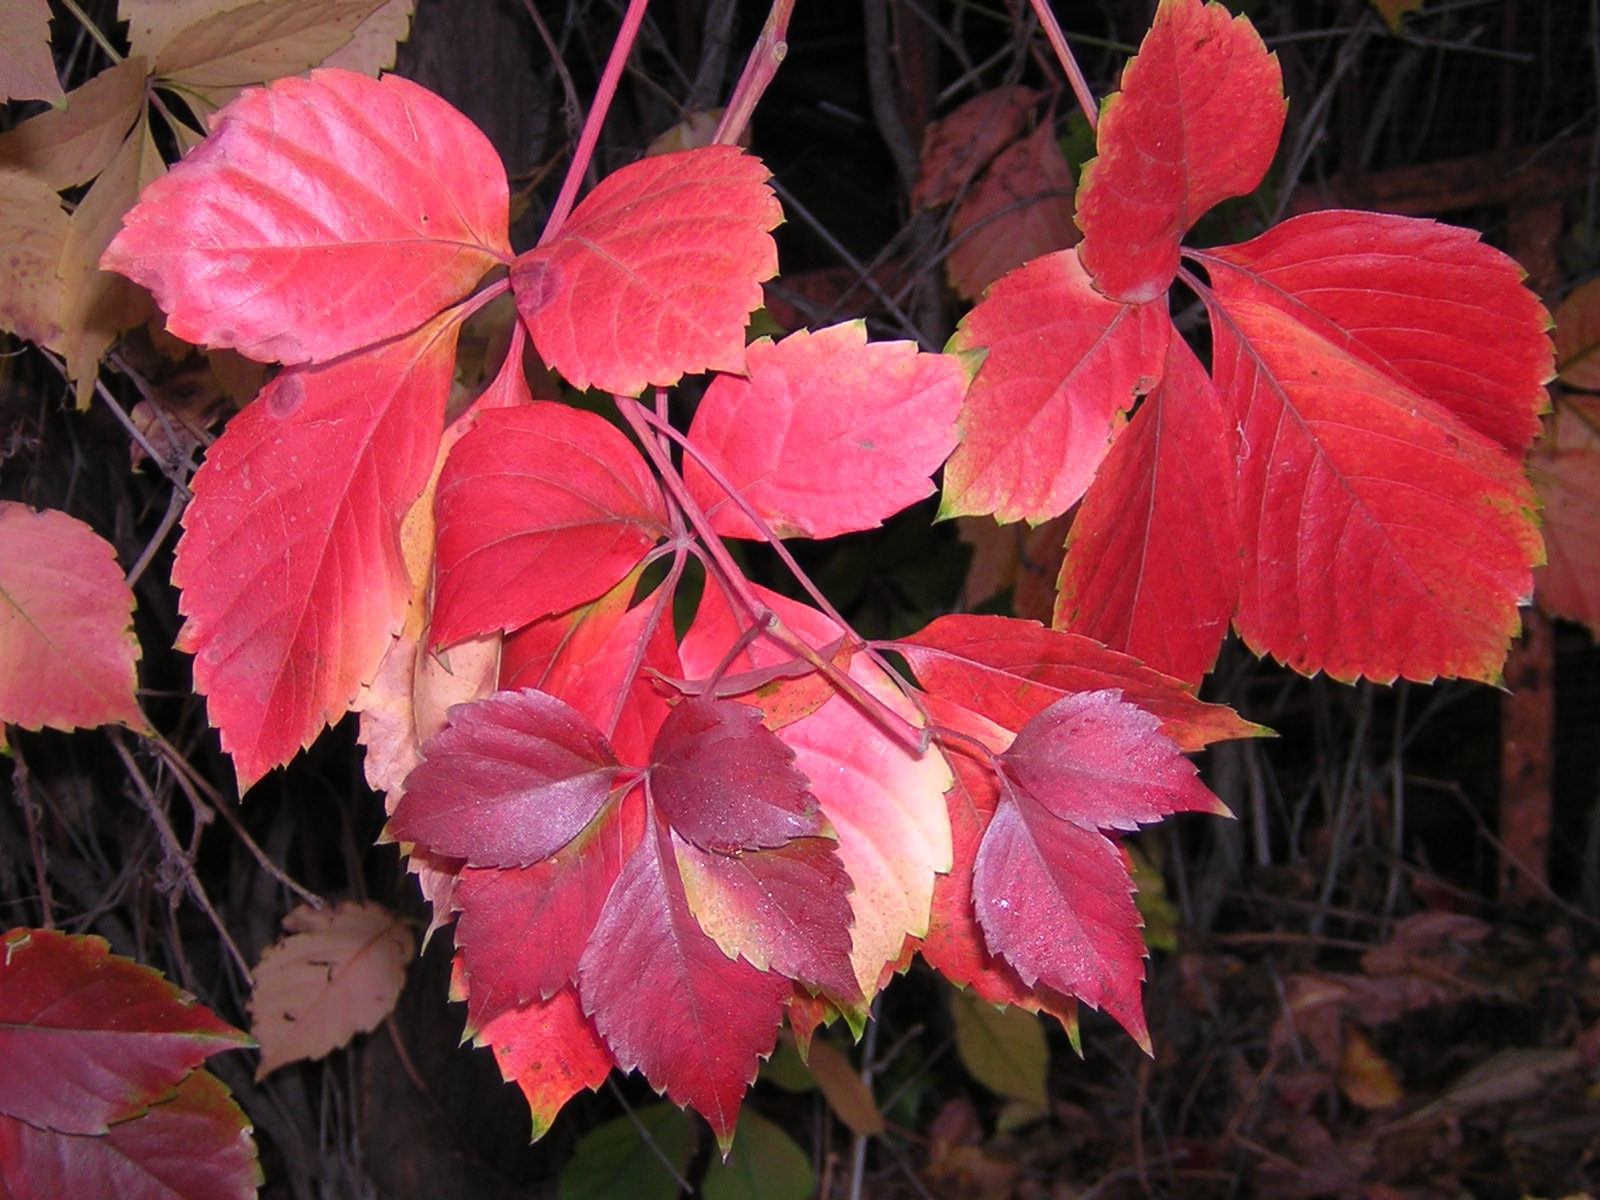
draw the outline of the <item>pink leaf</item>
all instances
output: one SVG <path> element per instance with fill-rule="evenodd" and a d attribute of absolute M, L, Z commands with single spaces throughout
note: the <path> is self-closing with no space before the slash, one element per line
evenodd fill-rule
<path fill-rule="evenodd" d="M 1195 686 L 1213 664 L 1237 602 L 1239 591 L 1234 432 L 1211 379 L 1183 339 L 1173 338 L 1162 383 L 1149 395 L 1114 443 L 1072 525 L 1062 568 L 1053 624 L 1090 637 Z"/>
<path fill-rule="evenodd" d="M 0 1114 L 61 1133 L 104 1134 L 110 1125 L 141 1112 L 166 1097 L 193 1068 L 217 1051 L 250 1044 L 248 1038 L 184 995 L 150 969 L 112 954 L 102 938 L 21 928 L 5 934 L 0 952 L 0 1058 L 8 1068 L 0 1074 Z"/>
<path fill-rule="evenodd" d="M 1252 277 L 1249 295 L 1303 322 L 1347 354 L 1358 357 L 1451 412 L 1460 421 L 1520 456 L 1537 434 L 1552 364 L 1549 319 L 1537 297 L 1522 284 L 1523 271 L 1514 259 L 1482 243 L 1476 233 L 1427 220 L 1365 212 L 1326 211 L 1294 217 L 1249 242 L 1199 254 L 1200 262 L 1221 261 Z M 1237 290 L 1223 275 L 1218 288 Z"/>
<path fill-rule="evenodd" d="M 1517 459 L 1439 406 L 1310 325 L 1303 324 L 1259 296 L 1262 286 L 1250 275 L 1214 269 L 1214 373 L 1241 437 L 1238 504 L 1244 553 L 1241 598 L 1235 625 L 1248 644 L 1302 672 L 1324 671 L 1336 679 L 1431 680 L 1442 674 L 1496 681 L 1508 640 L 1519 628 L 1517 606 L 1532 593 L 1530 568 L 1543 554 L 1532 515 L 1535 500 Z"/>
<path fill-rule="evenodd" d="M 694 698 L 681 702 L 665 720 L 658 735 L 648 785 L 657 808 L 675 832 L 699 848 L 720 854 L 780 846 L 794 839 L 818 836 L 826 827 L 806 778 L 795 769 L 793 751 L 762 725 L 759 711 L 737 702 Z"/>
<path fill-rule="evenodd" d="M 670 386 L 686 373 L 743 370 L 744 330 L 750 313 L 762 304 L 761 282 L 777 273 L 776 249 L 768 231 L 782 221 L 781 209 L 766 182 L 770 174 L 760 161 L 735 147 L 718 145 L 642 159 L 608 176 L 581 202 L 556 238 L 519 257 L 510 276 L 520 311 L 541 357 L 575 387 L 635 396 L 648 386 Z"/>
<path fill-rule="evenodd" d="M 438 646 L 496 629 L 510 629 L 596 599 L 628 575 L 667 527 L 660 490 L 637 450 L 620 431 L 595 414 L 547 401 L 482 413 L 475 428 L 461 439 L 447 461 L 438 487 L 438 576 L 432 636 Z"/>
<path fill-rule="evenodd" d="M 118 566 L 113 548 L 83 523 L 57 510 L 35 511 L 20 503 L 0 500 L 0 664 L 0 724 L 67 729 L 119 722 L 140 730 L 147 726 L 134 694 L 139 647 L 131 629 L 134 598 Z"/>
<path fill-rule="evenodd" d="M 952 242 L 946 263 L 948 277 L 959 295 L 976 301 L 990 285 L 1010 271 L 1039 256 L 1073 246 L 1080 238 L 1073 214 L 1074 178 L 1049 120 L 1044 122 L 1031 134 L 1003 150 L 954 212 L 950 227 Z"/>
<path fill-rule="evenodd" d="M 274 766 L 284 763 L 348 708 L 361 685 L 372 678 L 403 621 L 411 585 L 399 539 L 400 521 L 428 482 L 434 463 L 453 364 L 458 325 L 444 318 L 403 339 L 329 364 L 288 368 L 227 426 L 197 473 L 173 572 L 187 618 L 179 646 L 195 653 L 195 681 L 245 788 Z"/>
<path fill-rule="evenodd" d="M 865 324 L 853 322 L 814 332 L 800 331 L 775 344 L 761 338 L 746 350 L 747 377 L 718 375 L 702 397 L 688 435 L 694 445 L 780 536 L 826 537 L 869 528 L 934 491 L 930 477 L 957 443 L 955 420 L 968 381 L 961 362 L 952 356 L 922 353 L 910 342 L 867 342 Z M 692 495 L 707 509 L 722 536 L 757 537 L 759 530 L 724 494 L 693 457 L 686 457 L 684 475 Z"/>
<path fill-rule="evenodd" d="M 469 120 L 437 96 L 396 75 L 378 79 L 329 68 L 244 93 L 217 116 L 212 136 L 148 189 L 101 262 L 149 288 L 169 317 L 169 330 L 196 344 L 232 347 L 260 361 L 321 362 L 409 331 L 465 295 L 488 270 L 507 259 L 508 191 L 502 167 L 487 139 Z"/>
<path fill-rule="evenodd" d="M 723 1140 L 732 1132 L 742 1094 L 755 1076 L 759 1059 L 772 1051 L 791 982 L 781 975 L 760 971 L 742 959 L 729 959 L 700 928 L 689 908 L 664 827 L 652 821 L 612 890 L 579 965 L 579 991 L 585 1009 L 623 1069 L 637 1069 L 675 1102 L 695 1107 Z"/>
<path fill-rule="evenodd" d="M 601 732 L 565 703 L 538 691 L 502 692 L 451 710 L 450 726 L 423 745 L 423 763 L 412 772 L 388 826 L 391 838 L 418 843 L 478 867 L 520 867 L 551 857 L 573 840 L 597 817 L 610 795 L 620 767 Z"/>
<path fill-rule="evenodd" d="M 1122 90 L 1105 101 L 1097 137 L 1099 156 L 1085 166 L 1078 194 L 1078 223 L 1085 237 L 1077 250 L 1100 292 L 1117 302 L 1144 303 L 1162 296 L 1179 268 L 1179 240 L 1202 214 L 1224 199 L 1249 193 L 1261 182 L 1276 153 L 1286 111 L 1280 69 L 1247 19 L 1233 16 L 1219 3 L 1202 4 L 1200 0 L 1162 0 L 1137 56 L 1124 67 Z"/>
<path fill-rule="evenodd" d="M 1201 703 L 1184 683 L 1081 635 L 1044 628 L 1035 622 L 995 616 L 945 616 L 937 619 L 921 631 L 894 643 L 894 648 L 907 659 L 922 687 L 933 696 L 970 711 L 1014 733 L 1045 708 L 1072 693 L 1117 689 L 1129 701 L 1159 718 L 1163 733 L 1186 751 L 1197 750 L 1215 741 L 1250 736 L 1263 732 L 1221 705 Z"/>
<path fill-rule="evenodd" d="M 1117 417 L 1159 381 L 1172 328 L 1164 305 L 1131 306 L 1109 301 L 1095 292 L 1075 253 L 1062 251 L 1035 260 L 998 282 L 962 323 L 951 344 L 953 349 L 987 351 L 960 415 L 962 439 L 946 466 L 941 516 L 993 514 L 1002 521 L 1042 521 L 1063 512 L 1083 495 L 1109 448 Z"/>
<path fill-rule="evenodd" d="M 174 1094 L 137 1118 L 115 1124 L 101 1137 L 40 1130 L 23 1122 L 0 1117 L 0 1191 L 11 1200 L 52 1200 L 69 1197 L 114 1197 L 118 1200 L 254 1200 L 262 1179 L 249 1122 L 224 1085 L 207 1071 L 192 1071 L 178 1085 Z"/>

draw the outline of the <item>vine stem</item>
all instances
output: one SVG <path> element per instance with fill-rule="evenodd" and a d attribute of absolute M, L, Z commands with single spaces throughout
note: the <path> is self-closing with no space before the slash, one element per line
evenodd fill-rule
<path fill-rule="evenodd" d="M 1066 76 L 1091 132 L 1097 131 L 1098 123 L 1098 107 L 1084 75 L 1051 8 L 1049 0 L 1030 0 L 1030 4 L 1039 21 Z"/>
<path fill-rule="evenodd" d="M 774 0 L 773 6 L 730 98 L 712 139 L 714 144 L 735 144 L 744 133 L 760 99 L 770 85 L 787 53 L 787 30 L 795 0 Z"/>
<path fill-rule="evenodd" d="M 639 32 L 649 0 L 630 0 L 598 85 L 594 101 L 587 116 L 563 184 L 537 244 L 544 247 L 559 235 L 576 201 L 579 188 L 592 160 L 600 132 Z"/>
<path fill-rule="evenodd" d="M 684 447 L 756 524 L 764 540 L 771 544 L 808 594 L 819 602 L 825 614 L 856 644 L 865 648 L 865 642 L 826 600 L 790 556 L 775 533 L 736 491 L 676 430 L 629 397 L 614 397 L 621 415 L 640 440 L 666 488 L 697 534 L 700 550 L 721 584 L 743 605 L 762 630 L 798 658 L 811 665 L 900 744 L 919 753 L 926 747 L 925 731 L 914 726 L 787 628 L 774 611 L 760 600 L 716 533 L 703 509 L 693 500 L 658 439 L 664 434 Z"/>

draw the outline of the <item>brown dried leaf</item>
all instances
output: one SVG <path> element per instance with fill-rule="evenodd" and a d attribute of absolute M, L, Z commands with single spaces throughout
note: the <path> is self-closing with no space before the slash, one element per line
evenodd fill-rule
<path fill-rule="evenodd" d="M 145 99 L 146 61 L 134 56 L 106 70 L 66 96 L 66 109 L 45 112 L 29 118 L 0 136 L 0 169 L 26 172 L 59 191 L 90 181 L 111 163 L 141 111 Z"/>
<path fill-rule="evenodd" d="M 1073 220 L 1074 184 L 1072 173 L 1049 122 L 1044 122 L 1031 134 L 1003 150 L 958 207 L 951 221 L 952 248 L 946 259 L 947 274 L 954 289 L 968 300 L 977 300 L 994 281 L 1034 257 L 1073 245 L 1081 238 Z"/>
<path fill-rule="evenodd" d="M 999 88 L 976 96 L 927 128 L 922 142 L 918 177 L 913 188 L 912 201 L 915 208 L 932 208 L 953 201 L 973 178 L 1002 148 L 1016 138 L 1041 93 L 1027 87 Z"/>
<path fill-rule="evenodd" d="M 1371 0 L 1372 5 L 1383 18 L 1393 32 L 1401 32 L 1403 14 L 1420 10 L 1426 0 Z"/>
<path fill-rule="evenodd" d="M 0 171 L 0 328 L 27 340 L 47 345 L 60 335 L 64 288 L 59 266 L 71 222 L 53 188 L 31 176 Z"/>
<path fill-rule="evenodd" d="M 262 1057 L 255 1076 L 258 1081 L 277 1068 L 294 1061 L 318 1059 L 347 1044 L 356 1033 L 371 1031 L 392 1011 L 416 946 L 412 932 L 395 914 L 377 904 L 344 903 L 319 911 L 304 905 L 289 913 L 282 924 L 289 935 L 265 950 L 255 972 L 255 987 L 248 1006 L 252 1016 L 252 1034 L 260 1045 Z"/>
<path fill-rule="evenodd" d="M 871 1091 L 844 1056 L 824 1041 L 814 1040 L 806 1056 L 806 1064 L 824 1097 L 835 1114 L 857 1136 L 877 1136 L 885 1130 L 884 1120 Z"/>
<path fill-rule="evenodd" d="M 50 15 L 48 0 L 0 0 L 0 28 L 7 35 L 0 43 L 0 102 L 15 99 L 41 99 L 60 107 L 65 97 L 56 75 L 50 47 L 49 28 Z"/>
<path fill-rule="evenodd" d="M 204 19 L 174 36 L 153 60 L 154 75 L 211 96 L 218 89 L 231 89 L 298 74 L 322 64 L 331 55 L 350 42 L 358 27 L 379 9 L 385 0 L 261 0 Z"/>
<path fill-rule="evenodd" d="M 1600 638 L 1600 399 L 1569 395 L 1561 398 L 1544 435 L 1530 453 L 1527 468 L 1542 502 L 1547 564 L 1535 572 L 1535 597 L 1540 607 L 1551 615 L 1580 622 Z"/>
<path fill-rule="evenodd" d="M 49 344 L 66 356 L 69 379 L 75 380 L 78 405 L 85 408 L 92 394 L 100 359 L 119 333 L 147 320 L 156 310 L 148 293 L 122 276 L 100 270 L 99 260 L 144 186 L 166 172 L 146 119 L 142 117 L 74 212 L 62 254 L 60 272 L 65 285 L 60 337 Z"/>
<path fill-rule="evenodd" d="M 409 37 L 416 0 L 387 0 L 358 25 L 349 42 L 323 60 L 322 66 L 343 68 L 374 76 L 395 65 L 397 45 Z"/>
<path fill-rule="evenodd" d="M 1553 336 L 1558 378 L 1565 386 L 1591 391 L 1600 391 L 1600 276 L 1574 289 L 1555 311 Z"/>

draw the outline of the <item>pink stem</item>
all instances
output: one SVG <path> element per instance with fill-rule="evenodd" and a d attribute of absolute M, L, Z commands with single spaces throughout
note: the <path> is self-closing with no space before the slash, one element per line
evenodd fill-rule
<path fill-rule="evenodd" d="M 1096 131 L 1098 123 L 1098 108 L 1092 93 L 1060 26 L 1051 10 L 1049 0 L 1030 0 L 1031 5 L 1062 67 L 1091 131 Z"/>
<path fill-rule="evenodd" d="M 546 245 L 558 236 L 576 201 L 578 191 L 592 159 L 601 129 L 639 31 L 649 0 L 630 0 L 597 89 L 594 102 L 586 119 L 560 192 L 539 239 L 539 246 Z"/>
<path fill-rule="evenodd" d="M 752 50 L 713 137 L 714 144 L 735 144 L 743 134 L 761 97 L 772 81 L 787 52 L 787 29 L 795 0 L 774 0 L 772 10 Z"/>

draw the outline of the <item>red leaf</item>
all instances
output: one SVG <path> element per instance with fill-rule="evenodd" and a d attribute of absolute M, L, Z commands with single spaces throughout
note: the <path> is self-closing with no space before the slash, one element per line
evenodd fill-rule
<path fill-rule="evenodd" d="M 1426 220 L 1373 213 L 1329 211 L 1296 216 L 1245 244 L 1216 249 L 1196 256 L 1208 265 L 1220 261 L 1252 277 L 1249 294 L 1316 330 L 1320 336 L 1450 411 L 1458 419 L 1520 457 L 1537 434 L 1552 366 L 1549 319 L 1535 295 L 1521 283 L 1524 273 L 1514 259 L 1482 243 L 1476 233 Z M 1237 291 L 1225 272 L 1219 279 L 1219 290 Z"/>
<path fill-rule="evenodd" d="M 920 632 L 894 642 L 894 648 L 906 658 L 925 691 L 1015 732 L 1051 704 L 1069 694 L 1109 689 L 1121 690 L 1126 700 L 1160 719 L 1162 732 L 1186 751 L 1198 750 L 1214 741 L 1251 736 L 1263 732 L 1224 706 L 1200 702 L 1182 682 L 1078 634 L 1046 629 L 1035 622 L 995 616 L 949 616 L 938 618 Z"/>
<path fill-rule="evenodd" d="M 946 466 L 941 516 L 993 514 L 1002 521 L 1042 521 L 1064 511 L 1082 496 L 1108 450 L 1117 416 L 1159 380 L 1172 327 L 1164 305 L 1131 306 L 1109 301 L 1094 291 L 1074 252 L 1062 251 L 1035 260 L 999 281 L 963 321 L 950 345 L 957 351 L 984 349 L 986 354 L 960 415 L 962 439 Z"/>
<path fill-rule="evenodd" d="M 404 339 L 328 364 L 288 368 L 227 426 L 197 473 L 172 574 L 187 618 L 179 646 L 196 654 L 195 681 L 245 788 L 274 766 L 284 763 L 348 708 L 360 685 L 372 678 L 403 621 L 411 586 L 399 538 L 399 524 L 433 472 L 459 326 L 443 317 Z"/>
<path fill-rule="evenodd" d="M 437 502 L 439 524 L 437 586 L 432 637 L 438 646 L 477 634 L 515 627 L 596 599 L 628 575 L 667 527 L 660 489 L 636 449 L 619 430 L 595 414 L 553 402 L 536 403 L 485 412 L 451 452 L 440 480 Z"/>
<path fill-rule="evenodd" d="M 114 1197 L 118 1200 L 254 1200 L 262 1179 L 249 1122 L 224 1085 L 207 1071 L 193 1071 L 177 1085 L 176 1094 L 134 1119 L 116 1123 L 102 1136 L 64 1134 L 35 1128 L 25 1123 L 0 1117 L 0 1192 L 10 1200 L 56 1200 L 68 1197 Z"/>
<path fill-rule="evenodd" d="M 721 374 L 707 387 L 690 428 L 690 440 L 781 537 L 826 537 L 869 528 L 934 491 L 930 477 L 957 443 L 955 420 L 968 379 L 961 363 L 952 356 L 922 353 L 910 342 L 867 342 L 865 324 L 857 321 L 814 332 L 800 331 L 775 344 L 762 338 L 746 349 L 748 378 Z M 722 491 L 693 457 L 686 457 L 683 475 L 692 495 L 706 508 L 722 536 L 759 537 L 757 527 Z"/>
<path fill-rule="evenodd" d="M 104 939 L 42 930 L 14 930 L 5 935 L 0 962 L 0 1059 L 7 1067 L 0 1075 L 0 1114 L 65 1134 L 104 1134 L 110 1125 L 139 1113 L 170 1095 L 184 1076 L 214 1052 L 250 1044 L 249 1037 L 218 1019 L 149 968 L 111 954 Z"/>
<path fill-rule="evenodd" d="M 1241 436 L 1239 509 L 1244 556 L 1241 598 L 1235 626 L 1257 653 L 1270 653 L 1298 671 L 1389 681 L 1400 675 L 1425 682 L 1443 674 L 1496 681 L 1508 640 L 1518 629 L 1517 605 L 1532 593 L 1530 568 L 1542 555 L 1532 515 L 1535 500 L 1517 460 L 1435 404 L 1257 295 L 1263 289 L 1249 276 L 1220 268 L 1212 273 L 1219 303 L 1212 308 L 1215 376 Z"/>
<path fill-rule="evenodd" d="M 912 205 L 918 208 L 933 208 L 953 201 L 983 167 L 1021 132 L 1028 115 L 1042 94 L 1030 88 L 1012 86 L 995 89 L 973 97 L 942 118 L 929 124 L 923 136 L 918 173 L 912 192 Z"/>
<path fill-rule="evenodd" d="M 689 908 L 665 830 L 653 821 L 626 865 L 603 910 L 579 966 L 579 988 L 584 1008 L 623 1069 L 637 1069 L 676 1103 L 692 1106 L 706 1118 L 720 1139 L 726 1140 L 733 1128 L 742 1094 L 755 1076 L 759 1059 L 772 1052 L 791 982 L 781 975 L 760 971 L 742 959 L 729 959 L 700 928 Z"/>
<path fill-rule="evenodd" d="M 1165 376 L 1115 441 L 1073 523 L 1060 578 L 1053 624 L 1090 637 L 1196 686 L 1214 661 L 1239 595 L 1234 431 L 1212 381 L 1185 342 L 1176 336 L 1170 343 Z"/>
<path fill-rule="evenodd" d="M 527 867 L 502 870 L 465 869 L 453 897 L 461 912 L 455 934 L 462 965 L 461 989 L 468 1003 L 467 1034 L 486 1029 L 505 1012 L 547 999 L 575 984 L 578 963 L 604 903 L 624 863 L 641 836 L 643 804 L 629 800 L 602 816 L 592 829 L 551 858 Z"/>
<path fill-rule="evenodd" d="M 950 226 L 952 245 L 946 260 L 947 274 L 955 290 L 966 299 L 975 300 L 996 280 L 1035 257 L 1073 246 L 1080 238 L 1073 214 L 1074 178 L 1050 121 L 1044 121 L 1032 134 L 1004 149 L 954 213 Z"/>
<path fill-rule="evenodd" d="M 519 257 L 510 276 L 519 309 L 541 358 L 575 387 L 635 396 L 648 386 L 670 386 L 686 373 L 743 370 L 745 324 L 762 302 L 761 282 L 777 273 L 776 248 L 769 233 L 782 219 L 781 209 L 766 182 L 770 174 L 759 160 L 732 146 L 718 145 L 642 159 L 605 178 L 578 206 L 555 239 Z"/>
<path fill-rule="evenodd" d="M 687 901 L 700 927 L 730 957 L 741 956 L 759 969 L 770 970 L 825 991 L 845 1002 L 859 1002 L 863 997 L 850 961 L 852 914 L 848 895 L 852 886 L 832 838 L 801 837 L 776 848 L 729 853 L 706 850 L 674 837 L 675 860 L 684 884 Z"/>
<path fill-rule="evenodd" d="M 762 725 L 759 711 L 737 702 L 694 698 L 681 702 L 665 720 L 657 737 L 648 783 L 653 800 L 674 831 L 699 848 L 719 854 L 781 846 L 797 838 L 816 837 L 827 829 L 806 778 L 795 769 L 793 751 Z"/>
<path fill-rule="evenodd" d="M 168 315 L 168 329 L 191 343 L 231 347 L 261 361 L 320 362 L 408 332 L 467 294 L 487 271 L 507 259 L 508 193 L 502 166 L 485 136 L 441 98 L 394 74 L 379 80 L 345 70 L 327 69 L 246 92 L 217 115 L 212 135 L 145 192 L 101 262 L 149 288 Z"/>
<path fill-rule="evenodd" d="M 1527 465 L 1541 501 L 1543 530 L 1548 552 L 1548 565 L 1536 574 L 1536 595 L 1541 608 L 1553 615 L 1580 622 L 1600 638 L 1600 401 L 1589 397 L 1567 396 L 1560 398 L 1550 430 L 1535 446 Z"/>
<path fill-rule="evenodd" d="M 1202 4 L 1199 0 L 1163 0 L 1136 57 L 1124 68 L 1121 92 L 1105 101 L 1097 136 L 1099 156 L 1085 165 L 1078 195 L 1078 224 L 1085 237 L 1077 250 L 1100 292 L 1126 304 L 1148 302 L 1163 295 L 1178 271 L 1180 238 L 1205 211 L 1226 198 L 1248 194 L 1261 182 L 1276 153 L 1286 110 L 1280 69 L 1247 19 L 1233 16 L 1219 3 Z"/>
<path fill-rule="evenodd" d="M 22 503 L 0 500 L 0 664 L 0 724 L 66 729 L 118 722 L 140 729 L 147 727 L 134 694 L 139 646 L 131 628 L 134 598 L 117 563 L 113 548 L 83 523 L 58 510 L 34 511 Z"/>
<path fill-rule="evenodd" d="M 855 888 L 849 899 L 854 916 L 851 958 L 862 993 L 871 998 L 887 965 L 900 960 L 907 936 L 922 936 L 926 927 L 935 874 L 949 869 L 950 842 L 942 795 L 949 785 L 948 768 L 936 748 L 918 752 L 890 734 L 848 698 L 835 694 L 806 716 L 783 726 L 777 734 L 796 753 L 795 765 L 810 782 L 823 814 L 839 837 L 838 853 Z M 708 588 L 680 650 L 688 677 L 707 677 L 719 664 L 751 618 L 735 612 L 718 588 Z M 824 657 L 842 634 L 837 625 L 818 611 L 758 588 L 755 595 L 773 610 L 784 626 Z M 859 654 L 848 663 L 848 676 L 858 687 L 911 724 L 920 721 L 915 710 L 880 668 Z M 763 635 L 747 647 L 730 669 L 755 668 L 792 659 L 792 653 Z"/>
<path fill-rule="evenodd" d="M 1047 812 L 1087 829 L 1133 830 L 1175 812 L 1193 811 L 1228 817 L 1229 811 L 1200 783 L 1194 765 L 1161 730 L 1159 718 L 1127 701 L 1119 691 L 1107 690 L 1066 695 L 1036 715 L 1025 725 L 1001 757 L 1007 782 L 1034 798 Z"/>
<path fill-rule="evenodd" d="M 1144 946 L 1125 861 L 1111 839 L 1054 817 L 1033 802 L 1013 794 L 1001 800 L 977 854 L 973 874 L 974 903 L 989 949 L 1008 963 L 1029 988 L 1042 986 L 1073 996 L 1112 1015 L 1146 1049 L 1150 1044 L 1138 993 L 1144 976 Z"/>
<path fill-rule="evenodd" d="M 654 674 L 670 677 L 681 673 L 670 615 L 654 595 L 624 611 L 623 607 L 634 589 L 633 574 L 604 597 L 574 614 L 541 619 L 507 640 L 503 664 L 504 686 L 535 686 L 565 701 L 598 726 L 614 726 L 609 737 L 620 762 L 648 766 L 657 732 L 671 709 L 666 698 L 652 684 Z"/>
<path fill-rule="evenodd" d="M 608 800 L 620 768 L 603 734 L 566 703 L 537 691 L 502 692 L 451 710 L 449 727 L 424 743 L 422 764 L 407 777 L 405 791 L 390 820 L 388 834 L 479 867 L 522 867 L 556 854 L 595 820 Z"/>
<path fill-rule="evenodd" d="M 534 1139 L 542 1137 L 568 1099 L 583 1088 L 596 1089 L 604 1082 L 613 1064 L 611 1055 L 578 1005 L 575 991 L 565 990 L 546 1000 L 501 1015 L 475 1036 L 476 1044 L 491 1046 L 506 1081 L 517 1083 L 531 1107 Z"/>

